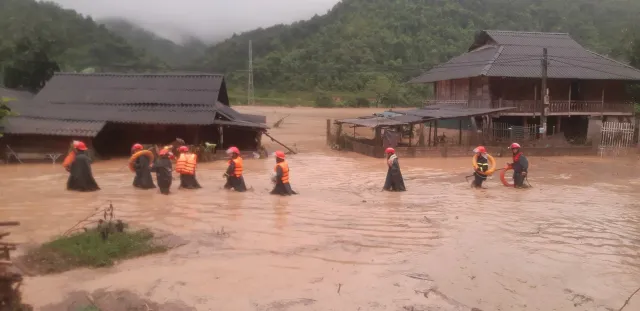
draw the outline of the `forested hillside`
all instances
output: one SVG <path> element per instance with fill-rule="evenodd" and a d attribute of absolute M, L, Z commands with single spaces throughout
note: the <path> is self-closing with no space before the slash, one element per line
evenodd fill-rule
<path fill-rule="evenodd" d="M 0 0 L 0 64 L 4 71 L 2 77 L 6 86 L 36 89 L 40 87 L 44 78 L 59 70 L 76 71 L 91 68 L 98 70 L 134 70 L 138 68 L 156 68 L 163 67 L 162 61 L 150 56 L 144 51 L 133 47 L 122 38 L 112 33 L 103 26 L 96 23 L 90 18 L 86 18 L 71 10 L 66 10 L 53 3 L 44 3 L 31 0 Z"/>
<path fill-rule="evenodd" d="M 150 54 L 157 57 L 171 67 L 183 67 L 191 65 L 198 59 L 202 57 L 207 46 L 204 42 L 194 37 L 185 39 L 183 43 L 179 44 L 167 39 L 161 37 L 148 30 L 142 28 L 129 21 L 122 19 L 113 18 L 98 21 L 114 33 L 126 39 L 128 43 L 137 48 L 146 50 Z"/>
<path fill-rule="evenodd" d="M 627 30 L 640 12 L 640 1 L 614 0 L 458 0 L 452 1 L 430 0 L 342 0 L 328 14 L 290 25 L 281 25 L 240 34 L 211 47 L 207 52 L 204 62 L 207 68 L 228 73 L 238 84 L 246 78 L 248 42 L 253 41 L 255 84 L 257 89 L 313 90 L 317 87 L 326 90 L 355 92 L 374 91 L 382 84 L 395 84 L 418 74 L 423 70 L 466 51 L 478 30 L 487 29 L 556 32 L 567 32 L 586 47 L 619 59 L 629 59 L 623 39 L 628 36 Z"/>

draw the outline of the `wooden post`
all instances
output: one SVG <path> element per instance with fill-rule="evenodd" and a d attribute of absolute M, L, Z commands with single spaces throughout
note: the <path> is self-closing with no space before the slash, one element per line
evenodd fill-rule
<path fill-rule="evenodd" d="M 462 145 L 462 119 L 460 119 L 459 122 L 459 145 Z"/>
<path fill-rule="evenodd" d="M 536 107 L 537 108 L 539 104 L 538 101 L 538 94 L 537 85 L 538 84 L 534 85 L 534 107 L 532 107 L 533 109 L 533 117 L 535 118 L 537 114 L 536 111 L 537 111 Z"/>
<path fill-rule="evenodd" d="M 420 123 L 419 127 L 419 131 L 418 146 L 423 147 L 424 147 L 425 143 L 424 138 L 424 123 Z"/>
<path fill-rule="evenodd" d="M 438 121 L 437 118 L 434 122 L 434 146 L 438 146 Z"/>
<path fill-rule="evenodd" d="M 223 126 L 220 125 L 218 128 L 219 128 L 219 135 L 220 133 L 219 142 L 219 147 L 223 149 L 224 149 L 223 142 L 224 142 L 223 137 Z"/>
<path fill-rule="evenodd" d="M 326 141 L 327 145 L 332 145 L 334 142 L 331 141 L 331 119 L 327 119 L 326 122 Z"/>
<path fill-rule="evenodd" d="M 603 86 L 602 90 L 601 105 L 601 115 L 604 115 L 605 108 L 604 106 L 605 94 L 605 90 Z"/>
<path fill-rule="evenodd" d="M 556 129 L 557 133 L 560 133 L 561 131 L 561 121 L 562 117 L 561 116 L 557 116 Z M 556 133 L 555 131 L 554 134 Z"/>
<path fill-rule="evenodd" d="M 409 125 L 410 129 L 409 145 L 410 148 L 412 144 L 412 142 L 413 131 L 414 127 L 413 124 L 411 124 Z"/>
<path fill-rule="evenodd" d="M 429 124 L 429 129 L 428 142 L 428 146 L 431 147 L 432 145 L 432 139 L 431 137 L 432 133 L 432 129 L 433 121 L 430 121 Z"/>
<path fill-rule="evenodd" d="M 547 75 L 548 65 L 548 52 L 547 48 L 543 48 L 543 58 L 541 63 L 542 67 L 542 106 L 541 113 L 540 126 L 543 132 L 541 136 L 542 138 L 546 137 L 546 124 L 547 126 L 546 110 L 548 103 Z"/>

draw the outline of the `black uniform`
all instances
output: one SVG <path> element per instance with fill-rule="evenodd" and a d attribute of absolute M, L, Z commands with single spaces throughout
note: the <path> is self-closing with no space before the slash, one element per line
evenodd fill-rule
<path fill-rule="evenodd" d="M 387 161 L 388 165 L 388 170 L 383 190 L 390 191 L 406 191 L 404 183 L 397 156 L 394 154 L 389 157 Z"/>
<path fill-rule="evenodd" d="M 180 188 L 185 189 L 198 189 L 202 188 L 198 181 L 197 180 L 195 174 L 193 175 L 184 174 L 180 174 Z"/>
<path fill-rule="evenodd" d="M 161 193 L 167 195 L 169 194 L 172 181 L 172 165 L 171 161 L 168 156 L 160 156 L 156 161 L 153 167 L 152 166 L 152 171 L 156 172 L 157 183 Z"/>
<path fill-rule="evenodd" d="M 156 188 L 152 178 L 151 172 L 150 161 L 149 157 L 142 155 L 137 158 L 134 163 L 135 175 L 133 182 L 133 186 L 137 188 L 144 189 L 151 189 Z"/>
<path fill-rule="evenodd" d="M 528 173 L 528 165 L 529 167 L 528 159 L 521 153 L 523 152 L 519 152 L 513 156 L 513 160 L 512 167 L 514 171 L 513 177 L 514 183 L 514 188 L 525 188 L 524 182 Z"/>
<path fill-rule="evenodd" d="M 480 156 L 477 157 L 478 170 L 481 172 L 475 171 L 474 172 L 474 180 L 472 184 L 472 186 L 477 187 L 475 188 L 480 188 L 485 180 L 488 179 L 486 175 L 480 173 L 480 172 L 484 173 L 484 172 L 488 171 L 489 168 L 488 159 L 480 155 Z"/>
<path fill-rule="evenodd" d="M 243 176 L 242 175 L 238 177 L 234 174 L 236 168 L 235 166 L 235 162 L 231 160 L 229 164 L 228 168 L 226 172 L 227 180 L 225 185 L 224 186 L 225 189 L 233 189 L 238 192 L 243 192 L 247 191 Z"/>
<path fill-rule="evenodd" d="M 91 159 L 86 155 L 85 151 L 76 150 L 75 158 L 71 165 L 69 170 L 70 174 L 67 183 L 67 190 L 86 192 L 96 191 L 100 189 L 95 180 L 92 174 L 91 165 Z"/>

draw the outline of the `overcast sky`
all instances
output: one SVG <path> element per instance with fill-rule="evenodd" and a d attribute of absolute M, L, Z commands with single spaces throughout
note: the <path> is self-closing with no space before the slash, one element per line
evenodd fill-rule
<path fill-rule="evenodd" d="M 229 35 L 235 32 L 240 32 L 260 27 L 265 27 L 281 23 L 289 23 L 299 20 L 308 18 L 316 14 L 324 14 L 340 0 L 51 0 L 67 8 L 73 9 L 81 13 L 90 15 L 96 19 L 111 17 L 122 17 L 133 21 L 148 29 L 170 38 L 174 39 L 184 33 L 193 34 L 205 40 Z"/>

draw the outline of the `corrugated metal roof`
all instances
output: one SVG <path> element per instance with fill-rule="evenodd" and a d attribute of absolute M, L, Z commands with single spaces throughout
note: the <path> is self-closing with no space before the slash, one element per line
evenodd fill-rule
<path fill-rule="evenodd" d="M 213 104 L 219 100 L 219 92 L 223 86 L 224 78 L 221 74 L 132 74 L 100 73 L 87 74 L 77 73 L 56 73 L 34 99 L 38 101 L 55 103 L 114 104 L 135 104 L 144 103 L 167 104 Z M 223 103 L 228 105 L 228 101 Z"/>
<path fill-rule="evenodd" d="M 377 117 L 370 117 L 366 118 L 355 118 L 336 120 L 335 122 L 340 124 L 341 123 L 351 124 L 353 125 L 373 128 L 383 126 L 396 126 L 405 125 L 407 122 L 398 121 L 391 118 Z"/>
<path fill-rule="evenodd" d="M 4 128 L 4 132 L 8 134 L 27 134 L 50 135 L 70 136 L 89 137 L 94 137 L 101 131 L 105 124 L 105 122 L 69 121 L 59 120 L 43 119 L 24 117 L 10 117 L 2 120 L 1 123 Z"/>
<path fill-rule="evenodd" d="M 372 128 L 383 126 L 395 126 L 413 124 L 436 119 L 454 119 L 484 115 L 490 114 L 502 111 L 513 109 L 512 107 L 508 108 L 467 108 L 459 105 L 445 104 L 429 106 L 424 108 L 394 112 L 402 115 L 391 117 L 373 117 L 369 116 L 365 117 L 336 120 L 335 123 L 343 123 Z"/>
<path fill-rule="evenodd" d="M 408 115 L 421 117 L 426 120 L 433 119 L 452 119 L 486 115 L 502 111 L 513 109 L 512 107 L 506 108 L 467 108 L 455 105 L 446 106 L 437 107 L 429 106 L 424 108 L 402 111 Z"/>
<path fill-rule="evenodd" d="M 480 76 L 503 77 L 537 78 L 541 77 L 541 63 L 544 47 L 548 49 L 548 77 L 562 79 L 621 80 L 627 80 L 640 81 L 640 70 L 585 49 L 572 39 L 568 34 L 552 33 L 499 31 L 485 31 L 484 34 L 488 36 L 499 45 L 485 45 L 466 53 L 428 71 L 411 81 L 411 83 L 427 83 L 446 80 Z"/>

